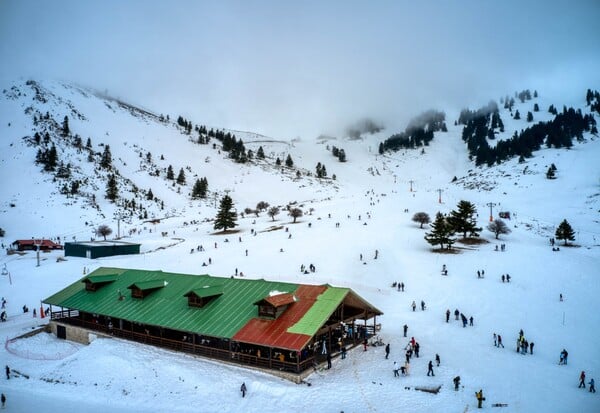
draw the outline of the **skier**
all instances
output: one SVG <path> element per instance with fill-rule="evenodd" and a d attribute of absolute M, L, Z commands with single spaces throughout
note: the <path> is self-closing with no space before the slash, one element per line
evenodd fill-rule
<path fill-rule="evenodd" d="M 585 390 L 585 373 L 583 370 L 580 375 L 580 382 L 578 387 L 581 388 L 582 386 Z"/>
<path fill-rule="evenodd" d="M 455 321 L 456 319 L 458 322 L 459 318 L 459 315 L 460 313 L 458 309 L 455 309 L 454 313 L 455 317 Z"/>
<path fill-rule="evenodd" d="M 242 392 L 242 397 L 244 398 L 247 391 L 247 389 L 245 383 L 246 382 L 243 382 L 240 388 L 241 394 Z"/>
<path fill-rule="evenodd" d="M 478 408 L 482 408 L 482 403 L 485 399 L 485 397 L 484 397 L 481 389 L 480 388 L 479 392 L 476 392 L 476 396 L 478 403 Z"/>
<path fill-rule="evenodd" d="M 430 360 L 428 364 L 428 369 L 427 376 L 430 376 L 430 373 L 432 376 L 436 376 L 435 375 L 433 371 L 433 364 L 431 360 Z"/>
<path fill-rule="evenodd" d="M 447 309 L 446 314 L 446 321 L 448 324 L 449 320 L 451 313 L 449 309 Z"/>
<path fill-rule="evenodd" d="M 399 366 L 397 362 L 395 360 L 393 364 L 394 377 L 399 377 Z"/>
<path fill-rule="evenodd" d="M 435 358 L 437 366 L 438 367 L 439 367 L 441 362 L 439 354 L 436 353 Z"/>
<path fill-rule="evenodd" d="M 411 305 L 412 307 L 412 308 L 413 313 L 416 309 L 416 304 L 414 300 Z"/>
<path fill-rule="evenodd" d="M 389 359 L 388 358 L 390 351 L 390 344 L 388 344 L 390 343 L 386 344 L 385 351 L 385 359 Z"/>
<path fill-rule="evenodd" d="M 459 390 L 460 380 L 460 376 L 457 376 L 453 379 L 455 391 L 457 391 Z"/>
<path fill-rule="evenodd" d="M 589 388 L 589 392 L 595 393 L 596 392 L 595 387 L 595 382 L 593 378 L 591 378 L 589 383 L 590 387 Z"/>
<path fill-rule="evenodd" d="M 406 337 L 407 337 L 407 333 L 408 327 L 406 324 L 403 327 L 403 336 Z"/>

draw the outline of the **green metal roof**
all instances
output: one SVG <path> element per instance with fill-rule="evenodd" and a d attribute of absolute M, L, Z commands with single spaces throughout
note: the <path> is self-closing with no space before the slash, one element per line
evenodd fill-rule
<path fill-rule="evenodd" d="M 341 288 L 328 286 L 328 288 L 322 294 L 318 296 L 315 303 L 296 324 L 289 328 L 288 328 L 287 332 L 307 335 L 312 336 L 318 331 L 320 327 L 324 325 L 332 313 L 336 310 L 337 306 L 341 303 L 350 290 L 347 288 Z"/>
<path fill-rule="evenodd" d="M 238 279 L 214 277 L 206 275 L 193 275 L 177 274 L 158 271 L 135 270 L 111 268 L 100 268 L 88 276 L 45 299 L 45 303 L 62 307 L 124 319 L 136 322 L 217 337 L 230 338 L 251 319 L 257 316 L 257 311 L 253 303 L 269 295 L 270 291 L 280 291 L 293 292 L 298 288 L 297 284 L 259 280 Z M 200 308 L 189 306 L 185 294 L 194 290 L 203 290 L 204 286 L 215 287 L 222 287 L 223 294 Z M 133 284 L 140 285 L 148 281 L 157 282 L 167 282 L 167 286 L 156 291 L 142 299 L 135 299 L 126 293 L 127 287 Z M 118 273 L 117 279 L 94 292 L 85 290 L 85 285 L 81 281 L 88 277 Z M 120 293 L 124 295 L 123 301 L 118 299 Z"/>

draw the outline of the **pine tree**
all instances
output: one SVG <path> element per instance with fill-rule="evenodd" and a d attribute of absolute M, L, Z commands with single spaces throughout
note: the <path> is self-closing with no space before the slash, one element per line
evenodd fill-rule
<path fill-rule="evenodd" d="M 448 250 L 455 241 L 451 238 L 454 233 L 451 227 L 448 223 L 445 217 L 439 212 L 436 214 L 436 218 L 434 222 L 430 224 L 431 231 L 425 234 L 424 238 L 427 242 L 433 246 L 440 245 L 440 249 L 444 249 L 444 246 L 447 245 Z"/>
<path fill-rule="evenodd" d="M 183 185 L 186 183 L 186 179 L 185 175 L 184 170 L 185 169 L 181 168 L 178 174 L 178 176 L 176 182 L 181 185 Z"/>
<path fill-rule="evenodd" d="M 266 158 L 265 157 L 264 151 L 262 147 L 263 146 L 259 146 L 258 150 L 257 151 L 257 155 L 256 153 L 257 158 L 262 159 Z"/>
<path fill-rule="evenodd" d="M 276 160 L 275 164 L 278 166 L 282 165 L 281 164 L 281 161 L 279 157 L 277 157 Z"/>
<path fill-rule="evenodd" d="M 107 184 L 106 191 L 106 198 L 113 202 L 115 202 L 118 197 L 118 188 L 116 179 L 114 174 L 110 174 L 109 177 Z"/>
<path fill-rule="evenodd" d="M 528 111 L 526 120 L 528 121 L 526 122 L 532 122 L 533 120 L 533 116 L 532 112 Z"/>
<path fill-rule="evenodd" d="M 340 149 L 337 156 L 340 162 L 346 162 L 346 155 L 344 149 Z"/>
<path fill-rule="evenodd" d="M 221 229 L 225 231 L 229 228 L 233 228 L 238 225 L 236 222 L 237 218 L 237 213 L 233 209 L 233 202 L 231 198 L 227 195 L 225 195 L 220 202 L 220 207 L 218 212 L 215 218 L 214 229 L 216 230 Z"/>
<path fill-rule="evenodd" d="M 62 128 L 62 136 L 65 137 L 69 136 L 70 132 L 68 116 L 65 116 L 63 121 Z"/>
<path fill-rule="evenodd" d="M 207 188 L 207 182 L 206 178 L 200 178 L 202 179 L 197 179 L 194 185 L 192 192 L 192 199 L 206 198 Z"/>
<path fill-rule="evenodd" d="M 290 154 L 288 154 L 285 162 L 286 166 L 292 168 L 294 164 Z"/>
<path fill-rule="evenodd" d="M 105 169 L 110 169 L 111 167 L 112 161 L 112 157 L 109 145 L 106 145 L 103 152 L 100 162 L 100 166 Z"/>
<path fill-rule="evenodd" d="M 565 218 L 561 223 L 556 230 L 555 235 L 556 239 L 560 240 L 564 240 L 564 246 L 568 245 L 568 241 L 575 241 L 574 233 L 575 234 L 570 224 L 569 224 Z"/>
<path fill-rule="evenodd" d="M 468 233 L 472 236 L 479 236 L 478 231 L 481 231 L 481 228 L 477 228 L 475 217 L 477 211 L 475 205 L 468 201 L 460 200 L 457 206 L 457 211 L 451 211 L 447 221 L 454 232 L 463 233 L 463 238 L 466 238 Z"/>
<path fill-rule="evenodd" d="M 515 120 L 519 120 L 520 118 L 520 114 L 518 110 L 516 110 L 514 117 Z"/>
<path fill-rule="evenodd" d="M 167 173 L 166 178 L 169 180 L 173 180 L 174 178 L 174 174 L 173 169 L 171 165 L 169 165 L 167 169 Z"/>
<path fill-rule="evenodd" d="M 53 146 L 48 150 L 46 155 L 45 158 L 45 165 L 44 169 L 47 171 L 52 171 L 55 169 L 58 162 L 58 158 L 57 151 L 55 145 L 51 145 Z"/>
<path fill-rule="evenodd" d="M 535 103 L 533 109 L 534 112 L 539 112 L 539 107 L 538 103 Z"/>
<path fill-rule="evenodd" d="M 154 197 L 153 193 L 151 189 L 149 189 L 146 195 L 146 199 L 151 201 L 155 198 Z"/>

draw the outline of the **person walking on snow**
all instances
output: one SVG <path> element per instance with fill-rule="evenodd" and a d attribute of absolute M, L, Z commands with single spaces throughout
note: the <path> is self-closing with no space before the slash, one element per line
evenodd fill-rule
<path fill-rule="evenodd" d="M 478 408 L 482 408 L 482 403 L 485 399 L 485 397 L 484 397 L 481 389 L 480 388 L 479 392 L 476 392 L 476 396 L 478 404 Z"/>
<path fill-rule="evenodd" d="M 447 309 L 446 314 L 446 321 L 448 324 L 449 320 L 451 313 L 449 309 Z"/>
<path fill-rule="evenodd" d="M 499 335 L 497 336 L 498 340 L 498 347 L 502 346 L 500 347 L 504 348 L 504 346 L 502 342 L 502 338 L 501 335 Z"/>
<path fill-rule="evenodd" d="M 590 387 L 589 388 L 589 392 L 594 393 L 596 392 L 595 387 L 595 382 L 593 378 L 591 378 L 589 383 Z"/>
<path fill-rule="evenodd" d="M 431 376 L 435 376 L 434 372 L 433 371 L 433 364 L 431 360 L 430 360 L 428 364 L 428 369 L 427 376 L 430 376 L 431 373 Z"/>
<path fill-rule="evenodd" d="M 436 353 L 435 358 L 436 363 L 437 367 L 439 367 L 441 362 L 439 354 Z"/>
<path fill-rule="evenodd" d="M 497 337 L 496 333 L 493 333 L 494 346 L 497 347 L 498 347 L 497 342 Z"/>
<path fill-rule="evenodd" d="M 455 392 L 459 390 L 460 380 L 460 376 L 456 376 L 453 380 Z"/>
<path fill-rule="evenodd" d="M 385 359 L 389 359 L 388 358 L 390 351 L 390 344 L 388 344 L 390 343 L 386 344 L 385 351 Z"/>
<path fill-rule="evenodd" d="M 534 344 L 533 342 L 530 342 L 529 345 L 530 354 L 532 355 L 533 354 L 533 350 Z"/>
<path fill-rule="evenodd" d="M 415 342 L 414 349 L 415 354 L 417 358 L 419 357 L 420 345 L 418 342 Z"/>
<path fill-rule="evenodd" d="M 242 392 L 242 397 L 244 398 L 247 391 L 247 386 L 246 388 L 245 382 L 243 382 L 240 388 L 241 394 Z"/>
<path fill-rule="evenodd" d="M 394 377 L 399 377 L 399 366 L 397 362 L 395 360 L 393 364 Z"/>
<path fill-rule="evenodd" d="M 412 307 L 412 308 L 413 313 L 416 309 L 416 304 L 414 300 L 411 305 Z"/>
<path fill-rule="evenodd" d="M 7 380 L 10 379 L 10 369 L 8 365 L 7 364 L 5 368 L 6 376 Z"/>
<path fill-rule="evenodd" d="M 578 387 L 581 388 L 582 386 L 585 390 L 585 373 L 583 370 L 580 375 L 580 382 Z"/>
<path fill-rule="evenodd" d="M 408 327 L 406 324 L 403 327 L 403 336 L 406 337 L 407 337 L 407 333 Z"/>
<path fill-rule="evenodd" d="M 424 301 L 422 299 L 421 303 L 421 307 L 422 311 L 424 311 L 426 306 Z"/>
<path fill-rule="evenodd" d="M 3 409 L 5 408 L 6 398 L 5 394 L 3 392 L 0 397 L 1 404 L 1 408 Z"/>
<path fill-rule="evenodd" d="M 458 309 L 455 309 L 454 313 L 455 317 L 455 320 L 458 321 L 459 319 L 459 315 L 460 313 Z"/>

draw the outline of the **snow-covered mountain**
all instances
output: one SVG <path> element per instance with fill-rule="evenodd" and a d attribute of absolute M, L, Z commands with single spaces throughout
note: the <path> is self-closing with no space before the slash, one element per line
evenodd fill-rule
<path fill-rule="evenodd" d="M 520 164 L 516 158 L 492 167 L 475 167 L 461 138 L 462 125 L 454 125 L 460 108 L 446 108 L 448 132 L 437 132 L 428 147 L 378 154 L 378 144 L 396 131 L 383 130 L 360 139 L 334 138 L 285 140 L 227 129 L 255 153 L 261 145 L 267 157 L 240 164 L 232 160 L 217 139 L 198 145 L 195 129 L 189 135 L 175 120 L 180 114 L 154 113 L 85 88 L 54 82 L 26 81 L 4 89 L 0 97 L 0 228 L 5 229 L 4 245 L 30 237 L 88 240 L 100 224 L 108 224 L 119 235 L 142 244 L 141 256 L 57 260 L 61 252 L 46 253 L 39 268 L 33 254 L 2 256 L 8 275 L 0 277 L 2 295 L 8 298 L 8 321 L 0 329 L 6 340 L 17 336 L 43 321 L 21 313 L 21 306 L 39 307 L 39 301 L 81 277 L 82 270 L 105 266 L 159 269 L 192 274 L 203 272 L 200 265 L 211 257 L 210 275 L 231 276 L 237 268 L 248 277 L 351 287 L 383 311 L 381 337 L 392 346 L 391 360 L 384 360 L 382 348 L 352 350 L 346 360 L 335 359 L 333 369 L 310 376 L 311 387 L 299 386 L 260 373 L 117 340 L 97 340 L 85 348 L 42 335 L 7 343 L 0 361 L 28 374 L 31 378 L 13 380 L 1 387 L 14 411 L 106 411 L 195 411 L 287 411 L 304 408 L 325 411 L 464 411 L 475 406 L 474 392 L 483 388 L 488 405 L 507 402 L 504 412 L 556 411 L 600 411 L 600 399 L 576 387 L 580 370 L 600 379 L 600 316 L 598 272 L 600 265 L 600 140 L 589 132 L 569 150 L 541 149 Z M 435 253 L 423 238 L 425 230 L 410 220 L 415 212 L 450 212 L 461 199 L 471 201 L 478 208 L 478 224 L 483 227 L 500 211 L 511 211 L 510 233 L 499 238 L 483 229 L 481 245 L 456 244 L 456 254 Z M 277 206 L 298 205 L 305 214 L 295 225 L 284 210 L 273 220 L 263 212 L 238 218 L 240 241 L 224 242 L 227 235 L 215 234 L 212 221 L 220 198 L 228 193 L 239 213 L 263 200 Z M 516 120 L 503 108 L 499 109 L 506 131 L 496 141 L 528 127 L 525 115 L 538 102 L 535 121 L 552 119 L 548 106 L 574 106 L 589 114 L 583 89 L 580 102 L 561 102 L 560 97 L 544 96 L 515 104 L 523 119 Z M 407 339 L 401 335 L 404 323 L 422 346 L 422 358 L 413 361 L 410 377 L 393 378 L 392 361 L 403 359 Z M 60 178 L 35 161 L 38 150 L 54 144 L 64 167 L 69 164 L 70 178 Z M 576 232 L 574 246 L 552 251 L 548 243 L 562 219 L 567 219 Z M 475 325 L 466 329 L 444 319 L 445 310 L 457 308 L 475 319 Z M 514 344 L 520 328 L 535 345 L 535 356 L 516 355 Z M 210 189 L 207 199 L 191 200 L 193 182 L 206 176 Z M 116 174 L 120 198 L 115 204 L 104 197 L 109 174 Z M 434 378 L 426 376 L 427 363 L 437 352 L 443 361 Z M 176 175 L 183 167 L 187 183 L 179 185 L 165 176 L 170 164 Z M 438 395 L 413 391 L 416 385 L 444 385 Z M 76 195 L 60 193 L 66 181 L 82 182 Z M 102 168 L 99 163 L 107 144 L 112 154 L 112 169 Z M 332 145 L 345 150 L 347 162 L 339 162 L 330 151 Z M 568 366 L 558 366 L 558 353 L 566 347 L 570 354 Z M 327 166 L 328 178 L 315 178 L 315 165 L 319 162 Z M 314 276 L 301 274 L 298 267 L 312 263 L 318 268 Z M 493 347 L 492 333 L 502 334 L 506 349 Z M 237 390 L 243 380 L 249 386 L 248 398 L 238 398 Z M 428 303 L 425 312 L 411 312 L 411 301 Z M 454 393 L 451 379 L 460 374 L 464 388 Z M 557 180 L 545 178 L 550 164 L 557 166 Z M 390 287 L 394 281 L 404 281 L 405 293 Z M 189 254 L 198 245 L 205 245 L 207 252 Z M 511 284 L 501 283 L 501 274 L 511 274 Z M 444 263 L 450 271 L 447 278 L 439 273 Z M 69 134 L 62 133 L 65 115 L 68 119 Z M 476 270 L 485 270 L 486 278 L 477 280 Z M 498 244 L 506 244 L 506 252 L 495 252 Z M 289 153 L 295 166 L 284 166 Z M 208 129 L 223 130 L 219 125 L 206 125 Z M 146 199 L 150 188 L 155 199 Z M 79 135 L 83 147 L 74 144 Z"/>

